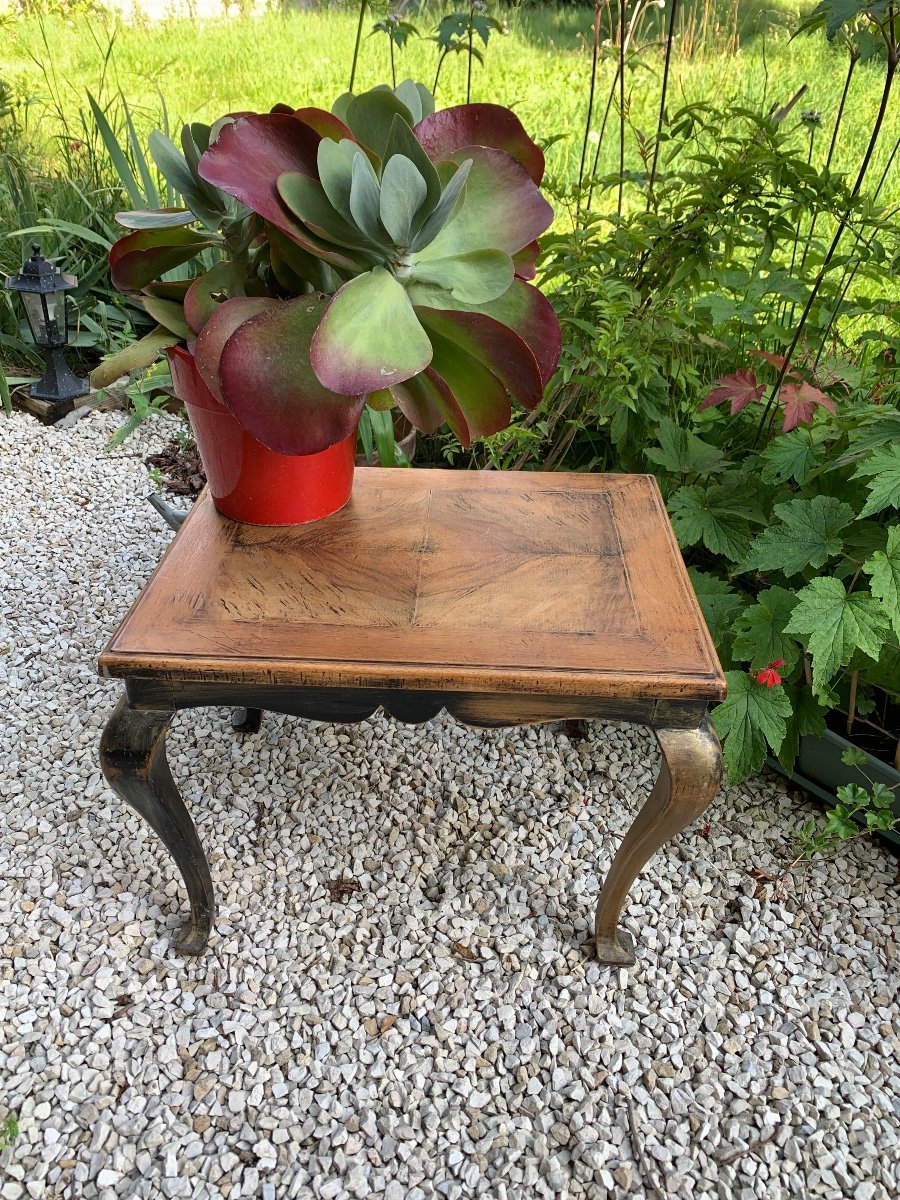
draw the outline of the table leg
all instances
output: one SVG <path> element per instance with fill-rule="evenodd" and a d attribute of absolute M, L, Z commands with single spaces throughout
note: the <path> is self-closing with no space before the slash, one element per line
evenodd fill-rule
<path fill-rule="evenodd" d="M 663 756 L 659 776 L 647 800 L 622 841 L 603 886 L 595 917 L 595 940 L 599 962 L 611 965 L 632 965 L 635 960 L 633 938 L 617 926 L 628 892 L 638 874 L 654 853 L 704 811 L 715 794 L 721 778 L 721 754 L 718 737 L 705 719 L 698 729 L 655 730 Z"/>
<path fill-rule="evenodd" d="M 106 726 L 101 740 L 100 761 L 105 777 L 118 796 L 132 806 L 158 834 L 174 859 L 188 891 L 191 916 L 174 943 L 175 948 L 184 954 L 199 954 L 205 949 L 214 918 L 214 892 L 208 865 L 194 825 L 172 777 L 165 754 L 165 736 L 174 713 L 170 711 L 149 711 L 132 708 L 123 696 Z"/>

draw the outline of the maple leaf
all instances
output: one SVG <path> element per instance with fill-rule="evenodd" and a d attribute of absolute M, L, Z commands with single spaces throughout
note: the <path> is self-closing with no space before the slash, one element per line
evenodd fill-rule
<path fill-rule="evenodd" d="M 741 671 L 730 671 L 725 673 L 728 689 L 727 698 L 711 712 L 712 721 L 723 742 L 723 761 L 727 771 L 729 783 L 736 784 L 763 765 L 768 746 L 777 754 L 787 731 L 787 720 L 791 715 L 791 706 L 782 686 L 760 687 L 753 677 Z"/>
<path fill-rule="evenodd" d="M 820 569 L 828 559 L 841 553 L 844 543 L 838 533 L 854 519 L 853 508 L 831 496 L 818 496 L 810 500 L 796 499 L 774 506 L 774 512 L 781 523 L 765 530 L 757 537 L 747 557 L 741 564 L 740 570 L 780 570 L 788 577 L 809 567 Z"/>
<path fill-rule="evenodd" d="M 865 517 L 875 514 L 888 507 L 900 508 L 900 446 L 895 445 L 887 449 L 875 453 L 858 466 L 852 478 L 873 477 L 867 486 L 870 493 L 860 516 Z"/>
<path fill-rule="evenodd" d="M 703 488 L 693 485 L 678 488 L 669 498 L 668 508 L 673 527 L 682 548 L 688 548 L 700 542 L 713 554 L 723 556 L 738 563 L 749 550 L 749 536 L 746 512 L 741 510 L 722 487 Z"/>
<path fill-rule="evenodd" d="M 795 594 L 778 586 L 759 592 L 756 603 L 746 608 L 735 622 L 736 635 L 734 643 L 734 654 L 737 659 L 750 661 L 751 670 L 758 670 L 780 660 L 787 668 L 785 674 L 789 673 L 800 657 L 796 639 L 784 634 L 784 628 L 791 616 L 795 603 Z"/>
<path fill-rule="evenodd" d="M 807 423 L 812 420 L 817 404 L 832 413 L 836 412 L 834 403 L 825 392 L 806 381 L 795 383 L 787 383 L 781 389 L 779 398 L 784 408 L 784 419 L 782 432 L 786 433 L 802 423 Z"/>
<path fill-rule="evenodd" d="M 817 577 L 798 593 L 796 606 L 784 631 L 806 638 L 806 648 L 812 656 L 812 685 L 814 694 L 821 694 L 840 667 L 848 665 L 854 652 L 858 650 L 877 661 L 890 627 L 884 608 L 870 593 L 847 593 L 842 582 L 834 577 Z"/>
<path fill-rule="evenodd" d="M 721 377 L 714 382 L 709 392 L 699 407 L 700 411 L 729 401 L 731 406 L 731 416 L 735 415 L 753 401 L 761 398 L 765 391 L 765 384 L 757 384 L 756 376 L 752 371 L 741 369 L 729 375 Z"/>
<path fill-rule="evenodd" d="M 862 568 L 865 573 L 870 576 L 872 593 L 884 606 L 895 633 L 900 639 L 900 526 L 894 526 L 889 529 L 886 551 L 878 551 L 865 561 Z"/>
<path fill-rule="evenodd" d="M 799 427 L 785 434 L 780 434 L 772 439 L 761 455 L 763 480 L 774 483 L 781 483 L 790 478 L 802 486 L 812 470 L 821 464 L 823 456 L 822 446 L 828 435 L 828 431 L 820 427 L 815 428 Z"/>

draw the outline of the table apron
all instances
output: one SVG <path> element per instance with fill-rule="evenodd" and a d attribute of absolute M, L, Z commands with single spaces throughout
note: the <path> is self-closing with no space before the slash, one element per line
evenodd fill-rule
<path fill-rule="evenodd" d="M 446 692 L 376 688 L 335 688 L 241 683 L 231 684 L 129 677 L 125 681 L 129 704 L 136 709 L 169 711 L 199 707 L 233 707 L 254 708 L 322 721 L 350 723 L 367 719 L 381 708 L 403 723 L 418 724 L 429 720 L 444 710 L 465 724 L 482 727 L 496 727 L 535 724 L 574 719 L 598 719 L 636 723 L 661 729 L 698 728 L 707 710 L 707 702 L 694 699 L 670 699 L 561 696 L 519 693 Z"/>

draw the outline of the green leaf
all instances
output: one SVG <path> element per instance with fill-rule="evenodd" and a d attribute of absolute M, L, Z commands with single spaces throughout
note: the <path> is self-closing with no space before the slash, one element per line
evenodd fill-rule
<path fill-rule="evenodd" d="M 732 588 L 726 580 L 691 567 L 689 573 L 692 585 L 702 610 L 703 616 L 721 659 L 725 662 L 731 658 L 732 623 L 739 612 L 744 601 L 743 596 Z"/>
<path fill-rule="evenodd" d="M 12 405 L 9 384 L 2 362 L 0 362 L 0 404 L 7 415 L 12 414 Z"/>
<path fill-rule="evenodd" d="M 838 534 L 854 517 L 853 508 L 831 496 L 818 496 L 811 500 L 797 499 L 774 506 L 774 512 L 782 524 L 770 527 L 758 536 L 740 570 L 779 570 L 789 577 L 809 567 L 819 569 L 831 558 L 841 553 L 844 543 Z"/>
<path fill-rule="evenodd" d="M 472 167 L 471 159 L 461 164 L 443 189 L 438 203 L 417 232 L 412 244 L 412 250 L 422 250 L 435 239 L 454 214 L 458 205 L 464 200 L 466 182 Z"/>
<path fill-rule="evenodd" d="M 733 649 L 734 657 L 742 661 L 749 661 L 751 670 L 759 670 L 782 658 L 786 664 L 782 674 L 788 674 L 799 659 L 800 653 L 796 640 L 784 632 L 796 602 L 795 595 L 783 588 L 775 586 L 760 593 L 755 604 L 744 609 L 735 624 L 737 632 Z"/>
<path fill-rule="evenodd" d="M 782 483 L 792 478 L 798 485 L 803 485 L 811 471 L 823 462 L 822 446 L 828 433 L 823 428 L 800 426 L 785 434 L 776 435 L 761 454 L 763 479 L 771 483 Z"/>
<path fill-rule="evenodd" d="M 99 246 L 108 251 L 113 244 L 110 239 L 83 225 L 55 218 L 46 220 L 43 224 L 26 228 L 17 229 L 3 236 L 7 238 L 28 236 L 62 231 Z"/>
<path fill-rule="evenodd" d="M 393 157 L 401 155 L 413 163 L 425 184 L 426 190 L 426 198 L 418 221 L 413 226 L 414 230 L 418 228 L 426 216 L 434 210 L 442 195 L 442 188 L 440 179 L 436 169 L 410 127 L 402 117 L 395 116 L 384 152 L 384 167 L 382 171 L 382 183 L 388 165 Z"/>
<path fill-rule="evenodd" d="M 380 219 L 381 198 L 379 181 L 371 164 L 364 154 L 356 154 L 352 163 L 349 205 L 353 220 L 358 227 L 375 243 L 381 245 L 390 245 L 390 239 Z"/>
<path fill-rule="evenodd" d="M 321 184 L 332 206 L 350 223 L 354 220 L 350 205 L 353 162 L 357 155 L 365 155 L 355 142 L 345 139 L 337 142 L 324 137 L 317 148 L 317 168 Z"/>
<path fill-rule="evenodd" d="M 757 683 L 755 679 L 744 672 L 730 671 L 725 674 L 728 687 L 728 697 L 711 712 L 712 721 L 723 742 L 723 759 L 730 785 L 736 784 L 763 766 L 768 748 L 778 753 L 787 729 L 786 720 L 791 714 L 791 706 L 781 686 L 770 688 Z"/>
<path fill-rule="evenodd" d="M 900 445 L 894 445 L 888 449 L 877 452 L 858 466 L 852 478 L 873 477 L 868 485 L 869 497 L 860 516 L 866 517 L 879 512 L 888 507 L 900 508 Z"/>
<path fill-rule="evenodd" d="M 721 555 L 733 562 L 740 562 L 748 552 L 750 542 L 749 527 L 746 519 L 725 496 L 721 488 L 714 487 L 704 488 L 693 485 L 680 488 L 668 499 L 668 510 L 680 545 L 685 548 L 701 543 L 713 554 Z"/>
<path fill-rule="evenodd" d="M 786 771 L 793 772 L 799 748 L 799 741 L 801 736 L 819 736 L 825 729 L 825 709 L 820 698 L 816 697 L 808 685 L 794 686 L 789 684 L 784 686 L 784 691 L 791 705 L 792 712 L 787 722 L 787 730 L 777 756 L 779 761 Z"/>
<path fill-rule="evenodd" d="M 192 224 L 196 219 L 195 214 L 188 209 L 178 208 L 166 208 L 164 209 L 138 210 L 115 213 L 116 221 L 124 227 L 132 230 L 145 229 L 172 228 Z"/>
<path fill-rule="evenodd" d="M 128 138 L 133 160 L 136 162 L 146 198 L 147 208 L 159 208 L 162 203 L 157 189 L 156 182 L 153 178 L 145 155 L 137 135 L 129 106 L 124 96 L 120 92 L 120 97 L 125 118 Z"/>
<path fill-rule="evenodd" d="M 364 394 L 404 381 L 424 369 L 432 359 L 431 343 L 414 312 L 404 288 L 385 268 L 377 267 L 344 285 L 333 298 L 312 341 L 311 358 L 313 369 L 322 384 L 333 391 L 349 395 Z"/>
<path fill-rule="evenodd" d="M 279 194 L 287 206 L 314 234 L 341 247 L 355 250 L 371 248 L 371 240 L 354 225 L 349 222 L 333 207 L 320 183 L 306 175 L 294 172 L 288 172 L 278 176 L 276 183 Z"/>
<path fill-rule="evenodd" d="M 645 448 L 645 456 L 655 463 L 676 474 L 698 474 L 705 475 L 721 471 L 725 464 L 722 452 L 687 430 L 680 427 L 670 418 L 664 417 L 660 420 L 657 430 L 658 447 Z"/>
<path fill-rule="evenodd" d="M 404 154 L 396 153 L 385 163 L 381 180 L 380 211 L 381 222 L 395 245 L 404 248 L 408 247 L 416 219 L 426 201 L 428 189 L 425 181 L 416 165 Z M 398 123 L 409 129 L 398 117 Z"/>
<path fill-rule="evenodd" d="M 140 302 L 147 312 L 161 326 L 177 335 L 178 339 L 187 339 L 190 335 L 190 330 L 184 314 L 184 308 L 183 304 L 170 300 L 153 296 L 141 295 Z"/>
<path fill-rule="evenodd" d="M 153 205 L 153 199 L 143 193 L 131 169 L 124 151 L 120 145 L 105 115 L 89 91 L 87 95 L 93 117 L 114 168 L 135 209 L 142 209 Z"/>
<path fill-rule="evenodd" d="M 174 191 L 182 196 L 188 206 L 208 229 L 216 229 L 225 215 L 225 206 L 217 190 L 194 174 L 184 156 L 169 138 L 157 130 L 150 134 L 148 148 L 160 172 Z"/>
<path fill-rule="evenodd" d="M 437 287 L 445 290 L 456 300 L 468 304 L 481 305 L 502 297 L 513 281 L 515 270 L 511 257 L 502 250 L 483 249 L 446 258 L 414 259 L 406 276 L 411 282 L 410 297 L 414 304 L 422 297 L 427 301 L 433 297 L 432 288 Z M 425 293 L 417 289 L 419 283 L 428 289 Z"/>
<path fill-rule="evenodd" d="M 883 603 L 888 618 L 896 635 L 900 640 L 900 526 L 894 525 L 888 529 L 887 547 L 885 552 L 877 552 L 864 562 L 862 570 L 871 578 L 870 588 L 873 595 Z"/>
<path fill-rule="evenodd" d="M 845 765 L 854 766 L 865 766 L 868 760 L 866 752 L 855 746 L 850 746 L 841 754 L 841 760 Z"/>
<path fill-rule="evenodd" d="M 343 119 L 356 138 L 380 157 L 384 157 L 394 117 L 398 115 L 408 124 L 412 125 L 412 116 L 409 110 L 392 91 L 375 89 L 353 98 L 347 106 Z"/>
<path fill-rule="evenodd" d="M 167 347 L 177 344 L 181 340 L 177 334 L 160 327 L 145 336 L 116 354 L 103 359 L 91 374 L 90 379 L 92 386 L 99 389 L 106 387 L 122 376 L 132 371 L 150 366 Z"/>
<path fill-rule="evenodd" d="M 862 593 L 847 594 L 841 580 L 818 576 L 798 593 L 796 606 L 785 631 L 805 639 L 805 644 L 813 659 L 813 691 L 820 695 L 840 667 L 848 665 L 853 654 L 857 650 L 877 661 L 890 627 L 882 606 L 871 595 Z"/>

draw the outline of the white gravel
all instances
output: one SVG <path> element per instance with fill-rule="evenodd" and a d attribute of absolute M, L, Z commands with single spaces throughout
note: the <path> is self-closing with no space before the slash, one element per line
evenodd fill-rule
<path fill-rule="evenodd" d="M 68 430 L 44 430 L 26 415 L 0 420 L 2 543 L 0 670 L 5 684 L 0 754 L 0 1116 L 16 1114 L 22 1132 L 0 1158 L 0 1198 L 227 1197 L 384 1197 L 388 1200 L 665 1197 L 893 1199 L 900 1188 L 895 860 L 875 845 L 856 843 L 837 859 L 770 884 L 792 854 L 791 832 L 814 811 L 766 777 L 719 796 L 702 823 L 661 853 L 635 887 L 625 921 L 640 943 L 638 967 L 627 973 L 600 969 L 585 946 L 600 879 L 656 768 L 654 742 L 642 729 L 594 725 L 589 741 L 573 745 L 559 729 L 479 732 L 442 718 L 418 729 L 379 718 L 343 728 L 268 715 L 260 734 L 240 740 L 218 709 L 179 716 L 169 739 L 170 762 L 194 813 L 211 861 L 221 912 L 209 953 L 195 961 L 177 958 L 168 943 L 186 908 L 181 882 L 154 835 L 103 783 L 97 763 L 98 739 L 119 687 L 96 678 L 95 658 L 172 536 L 149 506 L 143 455 L 162 440 L 158 425 L 110 457 L 100 452 L 118 417 L 95 413 Z M 352 878 L 360 889 L 336 903 L 325 884 Z"/>

